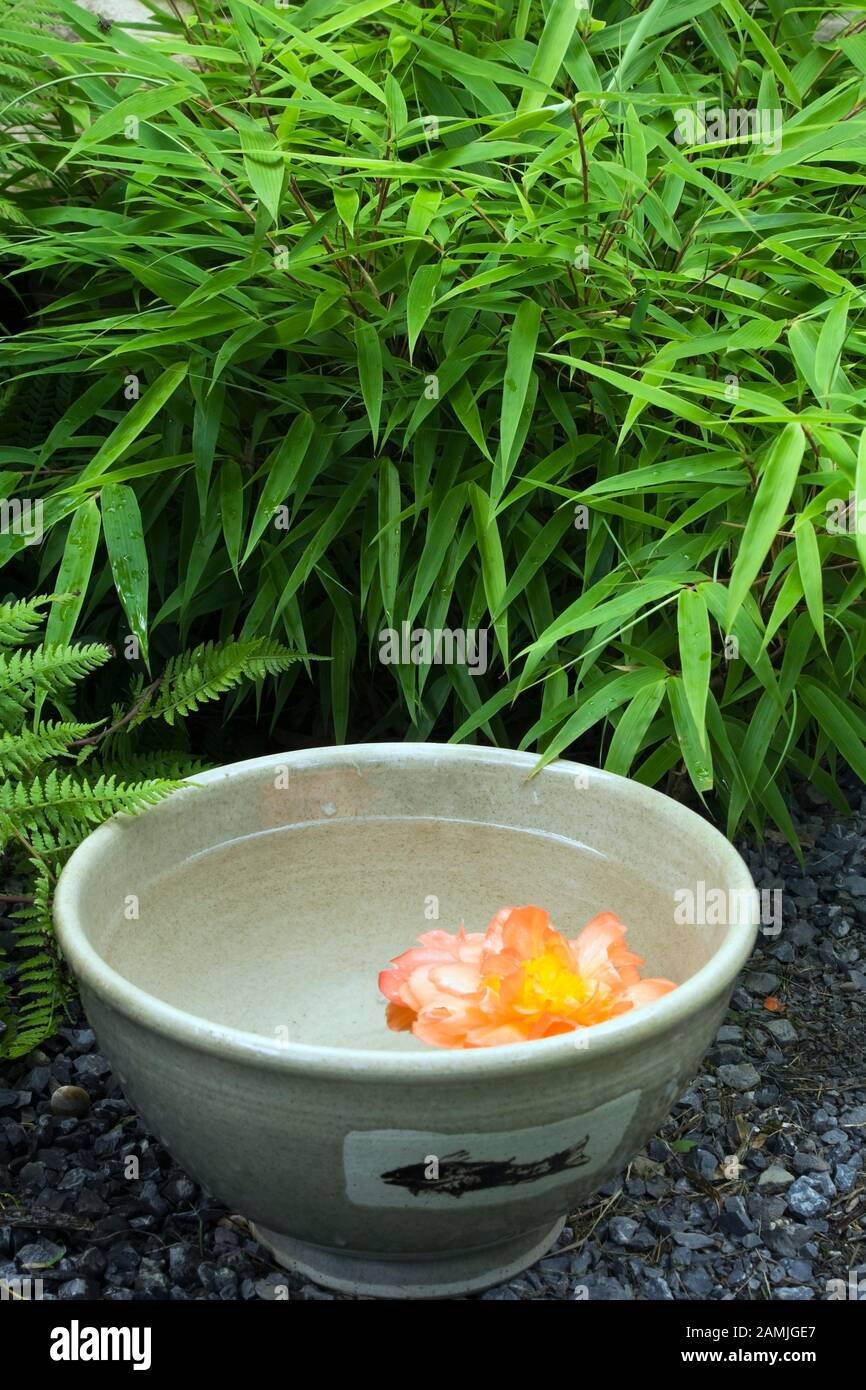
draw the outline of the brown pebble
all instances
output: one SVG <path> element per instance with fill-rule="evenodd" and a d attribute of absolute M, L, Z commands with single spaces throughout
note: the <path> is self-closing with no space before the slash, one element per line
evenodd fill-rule
<path fill-rule="evenodd" d="M 91 1099 L 87 1091 L 80 1087 L 71 1085 L 65 1085 L 56 1089 L 52 1094 L 50 1102 L 50 1108 L 53 1114 L 58 1116 L 80 1118 L 85 1116 L 90 1109 Z"/>

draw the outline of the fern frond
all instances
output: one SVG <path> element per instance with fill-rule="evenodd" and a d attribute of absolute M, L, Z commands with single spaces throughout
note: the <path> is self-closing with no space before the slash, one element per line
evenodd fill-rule
<path fill-rule="evenodd" d="M 56 872 L 65 860 L 65 856 L 81 842 L 82 832 L 80 824 L 75 822 L 55 830 L 31 828 L 28 841 L 34 852 Z"/>
<path fill-rule="evenodd" d="M 40 595 L 31 599 L 11 602 L 0 602 L 0 646 L 14 645 L 27 640 L 44 621 L 45 616 L 42 610 L 49 601 L 49 595 Z"/>
<path fill-rule="evenodd" d="M 0 1040 L 0 1055 L 14 1059 L 28 1053 L 55 1030 L 69 987 L 62 974 L 55 944 L 50 906 L 52 888 L 48 875 L 38 860 L 32 859 L 34 903 L 13 913 L 13 950 L 16 958 L 12 981 L 6 984 L 0 971 L 0 1021 L 5 1025 Z"/>
<path fill-rule="evenodd" d="M 22 651 L 15 651 L 9 656 L 0 653 L 0 696 L 5 695 L 15 700 L 31 701 L 37 689 L 51 698 L 67 690 L 89 673 L 110 659 L 111 651 L 103 644 L 93 643 L 84 645 L 55 644 Z"/>
<path fill-rule="evenodd" d="M 300 657 L 275 640 L 263 637 L 246 640 L 203 644 L 171 660 L 167 666 L 161 687 L 152 700 L 144 706 L 137 722 L 147 718 L 162 717 L 170 726 L 177 717 L 189 714 L 205 701 L 214 700 L 244 680 L 255 680 L 284 671 Z"/>
<path fill-rule="evenodd" d="M 0 726 L 10 730 L 19 730 L 27 718 L 32 701 L 19 698 L 19 691 L 10 691 L 4 694 L 0 691 Z"/>
<path fill-rule="evenodd" d="M 8 732 L 0 734 L 0 776 L 18 776 L 30 773 L 43 764 L 67 753 L 69 745 L 75 740 L 86 737 L 98 727 L 98 723 L 55 722 L 41 722 L 34 728 L 23 728 L 18 733 Z"/>
<path fill-rule="evenodd" d="M 68 774 L 61 777 L 53 768 L 44 779 L 35 778 L 28 787 L 21 783 L 0 783 L 0 846 L 17 835 L 29 839 L 33 833 L 58 832 L 75 824 L 83 831 L 119 812 L 134 814 L 156 803 L 180 784 L 162 782 L 118 783 L 114 776 L 100 776 L 94 783 Z"/>
<path fill-rule="evenodd" d="M 169 749 L 143 752 L 139 754 L 123 756 L 100 757 L 96 759 L 99 772 L 107 776 L 114 775 L 135 781 L 158 780 L 178 781 L 204 770 L 209 766 L 206 760 L 192 756 L 181 751 Z"/>

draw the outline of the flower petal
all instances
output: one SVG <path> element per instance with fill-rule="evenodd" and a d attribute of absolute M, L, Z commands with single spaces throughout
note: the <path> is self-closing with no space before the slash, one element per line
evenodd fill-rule
<path fill-rule="evenodd" d="M 652 1002 L 678 987 L 674 983 L 668 980 L 659 978 L 652 978 L 639 981 L 624 991 L 624 997 L 636 1008 Z"/>
<path fill-rule="evenodd" d="M 438 989 L 460 996 L 472 996 L 480 994 L 481 986 L 478 968 L 469 963 L 455 962 L 433 967 L 429 972 L 429 978 Z"/>
<path fill-rule="evenodd" d="M 414 1011 L 401 1004 L 392 1002 L 388 1004 L 386 1011 L 386 1019 L 389 1029 L 396 1031 L 407 1031 L 411 1029 L 416 1019 L 416 1015 Z"/>
<path fill-rule="evenodd" d="M 641 957 L 629 951 L 625 945 L 626 927 L 614 913 L 603 913 L 597 915 L 570 944 L 577 972 L 586 977 L 597 976 L 613 987 L 626 987 L 639 982 L 638 968 L 643 962 Z"/>

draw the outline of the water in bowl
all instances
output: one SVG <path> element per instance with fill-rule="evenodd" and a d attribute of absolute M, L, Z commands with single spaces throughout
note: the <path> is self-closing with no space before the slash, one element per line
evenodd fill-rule
<path fill-rule="evenodd" d="M 454 932 L 462 919 L 468 931 L 482 931 L 500 906 L 534 903 L 547 909 L 556 928 L 573 937 L 597 911 L 614 910 L 629 927 L 629 945 L 648 958 L 643 973 L 678 978 L 666 947 L 672 915 L 671 896 L 593 850 L 568 839 L 537 832 L 453 820 L 384 818 L 311 823 L 243 837 L 193 857 L 158 879 L 139 895 L 139 919 L 117 921 L 103 949 L 107 963 L 142 989 L 187 1012 L 215 1023 L 289 1042 L 380 1050 L 427 1050 L 410 1035 L 391 1032 L 385 1023 L 385 1003 L 377 988 L 377 975 L 390 959 L 415 944 L 420 933 L 438 927 Z"/>

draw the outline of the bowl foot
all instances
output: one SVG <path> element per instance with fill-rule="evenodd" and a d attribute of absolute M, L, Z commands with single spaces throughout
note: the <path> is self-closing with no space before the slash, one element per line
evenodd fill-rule
<path fill-rule="evenodd" d="M 452 1297 L 479 1291 L 509 1280 L 547 1253 L 561 1232 L 565 1221 L 564 1217 L 544 1231 L 535 1230 L 504 1242 L 470 1250 L 416 1256 L 381 1258 L 353 1254 L 311 1244 L 253 1225 L 252 1231 L 256 1239 L 271 1252 L 279 1264 L 329 1289 L 351 1294 L 398 1299 Z"/>

